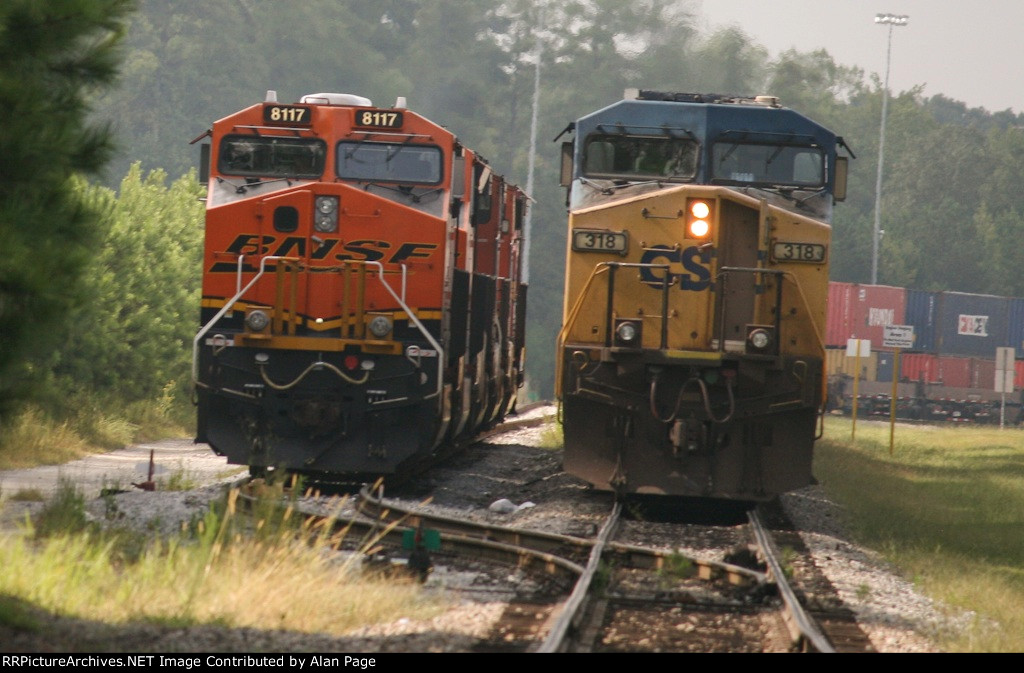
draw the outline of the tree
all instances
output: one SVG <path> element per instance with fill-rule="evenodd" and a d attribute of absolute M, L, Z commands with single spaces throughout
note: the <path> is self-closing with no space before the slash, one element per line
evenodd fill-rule
<path fill-rule="evenodd" d="M 74 175 L 96 173 L 110 156 L 112 144 L 108 128 L 87 122 L 87 96 L 113 82 L 119 60 L 118 47 L 132 3 L 128 0 L 6 0 L 0 7 L 0 158 L 0 305 L 0 420 L 27 391 L 27 383 L 34 378 L 31 360 L 52 344 L 69 309 L 78 302 L 78 281 L 94 250 L 101 228 L 99 212 L 85 204 L 69 186 Z"/>
<path fill-rule="evenodd" d="M 127 406 L 127 402 L 155 400 L 170 385 L 182 400 L 188 398 L 190 375 L 191 339 L 195 332 L 199 313 L 203 207 L 198 198 L 202 192 L 194 174 L 181 177 L 168 188 L 165 173 L 156 170 L 143 178 L 139 164 L 134 164 L 121 183 L 118 193 L 101 186 L 75 184 L 85 202 L 102 204 L 110 222 L 97 252 L 92 258 L 82 285 L 90 301 L 82 303 L 69 312 L 68 326 L 51 367 L 63 396 L 78 404 L 75 393 L 84 393 L 80 399 L 100 400 L 109 407 Z"/>

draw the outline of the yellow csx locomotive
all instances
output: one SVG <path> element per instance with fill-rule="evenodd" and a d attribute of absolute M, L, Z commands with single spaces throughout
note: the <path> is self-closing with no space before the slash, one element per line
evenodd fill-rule
<path fill-rule="evenodd" d="M 812 483 L 812 451 L 824 402 L 823 362 L 832 209 L 845 195 L 848 158 L 837 154 L 843 138 L 765 95 L 753 98 L 627 90 L 625 99 L 571 123 L 576 140 L 562 144 L 562 184 L 570 189 L 564 317 L 558 340 L 556 387 L 562 406 L 565 440 L 564 469 L 603 490 L 757 501 Z"/>

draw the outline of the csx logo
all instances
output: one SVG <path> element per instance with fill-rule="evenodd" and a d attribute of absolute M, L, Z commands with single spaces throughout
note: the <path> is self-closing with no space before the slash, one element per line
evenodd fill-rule
<path fill-rule="evenodd" d="M 696 245 L 681 250 L 663 245 L 658 245 L 645 250 L 639 261 L 643 264 L 680 264 L 687 273 L 677 274 L 668 272 L 668 282 L 673 285 L 678 279 L 681 290 L 692 291 L 702 291 L 708 289 L 711 283 L 711 274 L 708 265 L 711 260 L 710 250 L 701 251 Z M 666 281 L 663 270 L 641 267 L 641 281 L 659 287 Z"/>
<path fill-rule="evenodd" d="M 342 243 L 341 239 L 327 239 L 311 246 L 305 237 L 295 236 L 280 238 L 271 235 L 241 234 L 230 244 L 225 252 L 237 256 L 261 256 L 265 255 L 285 257 L 289 256 L 306 257 L 310 260 L 364 261 L 398 263 L 429 258 L 438 245 L 427 243 L 401 243 L 393 251 L 391 242 L 372 240 L 355 240 Z M 235 262 L 216 262 L 208 271 L 212 273 L 238 271 Z M 255 271 L 254 267 L 246 264 L 242 271 Z"/>

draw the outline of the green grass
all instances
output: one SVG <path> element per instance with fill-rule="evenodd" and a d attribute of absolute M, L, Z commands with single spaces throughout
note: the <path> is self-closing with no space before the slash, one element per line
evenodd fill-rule
<path fill-rule="evenodd" d="M 120 448 L 135 442 L 190 435 L 189 423 L 194 410 L 186 400 L 175 400 L 166 395 L 154 400 L 142 400 L 126 403 L 81 395 L 68 403 L 69 409 L 47 411 L 39 406 L 28 406 L 0 424 L 0 469 L 13 469 L 65 463 L 91 454 Z"/>
<path fill-rule="evenodd" d="M 973 629 L 941 636 L 943 646 L 952 651 L 997 652 L 1024 651 L 1024 430 L 982 426 L 897 426 L 891 454 L 888 423 L 858 421 L 855 441 L 851 440 L 850 419 L 828 418 L 824 438 L 816 446 L 815 473 L 825 490 L 846 508 L 852 530 L 859 541 L 881 552 L 929 595 L 953 607 L 974 611 L 978 616 Z"/>
<path fill-rule="evenodd" d="M 541 432 L 538 444 L 538 448 L 553 450 L 562 450 L 564 447 L 564 435 L 562 423 L 556 421 L 545 424 Z"/>
<path fill-rule="evenodd" d="M 83 497 L 66 483 L 26 533 L 0 535 L 0 624 L 23 630 L 33 630 L 32 610 L 114 624 L 143 623 L 178 626 L 211 625 L 233 628 L 284 629 L 340 635 L 354 628 L 401 617 L 424 619 L 440 613 L 445 605 L 423 593 L 418 583 L 361 574 L 355 555 L 343 558 L 328 552 L 341 544 L 343 536 L 330 527 L 313 525 L 292 512 L 264 506 L 273 516 L 255 522 L 236 516 L 237 490 L 179 537 L 163 541 L 125 530 L 107 530 L 85 518 Z"/>

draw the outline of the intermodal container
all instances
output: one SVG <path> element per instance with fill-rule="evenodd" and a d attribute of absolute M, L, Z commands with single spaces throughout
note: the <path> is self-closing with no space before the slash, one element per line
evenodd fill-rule
<path fill-rule="evenodd" d="M 937 356 L 929 353 L 910 353 L 902 352 L 900 356 L 900 380 L 910 382 L 922 381 L 926 383 L 936 383 L 939 379 L 938 373 L 939 369 Z"/>
<path fill-rule="evenodd" d="M 854 284 L 839 282 L 829 282 L 826 330 L 826 346 L 845 349 L 852 320 L 851 312 Z"/>
<path fill-rule="evenodd" d="M 932 354 L 916 353 L 901 351 L 898 360 L 898 381 L 906 383 L 912 383 L 920 381 L 927 383 L 935 383 L 938 379 L 938 366 L 936 356 Z M 876 382 L 891 382 L 897 365 L 896 360 L 896 354 L 892 352 L 877 352 Z"/>
<path fill-rule="evenodd" d="M 1008 337 L 1009 298 L 997 296 L 951 292 L 943 292 L 940 297 L 937 327 L 937 350 L 941 355 L 970 356 L 995 359 L 996 348 L 1006 346 Z"/>
<path fill-rule="evenodd" d="M 960 388 L 971 388 L 972 372 L 972 358 L 939 355 L 937 359 L 938 375 L 938 382 L 945 387 Z"/>
<path fill-rule="evenodd" d="M 858 358 L 846 355 L 846 348 L 828 348 L 826 352 L 826 371 L 829 376 L 842 375 L 853 377 L 857 375 Z M 860 372 L 860 380 L 865 381 L 875 381 L 877 368 L 877 353 L 873 352 L 868 356 L 859 358 Z"/>
<path fill-rule="evenodd" d="M 1021 357 L 1024 352 L 1024 299 L 1018 298 L 1012 298 L 1008 300 L 1009 304 L 1008 313 L 1008 330 L 1007 345 L 1014 348 L 1018 357 Z"/>
<path fill-rule="evenodd" d="M 905 318 L 906 292 L 904 288 L 886 286 L 839 283 L 830 283 L 826 341 L 829 346 L 844 347 L 849 339 L 870 340 L 872 350 L 891 350 L 883 346 L 884 327 L 888 325 L 903 325 Z"/>
<path fill-rule="evenodd" d="M 940 293 L 928 291 L 908 289 L 906 299 L 906 312 L 905 316 L 906 324 L 914 327 L 914 345 L 912 350 L 919 352 L 934 353 L 936 349 L 936 326 L 938 315 Z"/>
<path fill-rule="evenodd" d="M 994 391 L 995 379 L 995 370 L 996 364 L 995 360 L 976 358 L 972 358 L 971 381 L 971 388 Z"/>
<path fill-rule="evenodd" d="M 889 382 L 893 381 L 895 362 L 895 353 L 889 352 L 877 352 L 877 359 L 876 382 Z M 902 370 L 902 362 L 900 367 Z"/>

